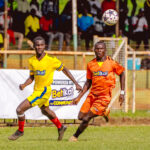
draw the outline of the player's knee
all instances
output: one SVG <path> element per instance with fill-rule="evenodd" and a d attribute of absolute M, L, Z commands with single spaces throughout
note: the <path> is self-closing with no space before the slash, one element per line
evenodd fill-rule
<path fill-rule="evenodd" d="M 83 120 L 83 119 L 85 116 L 85 114 L 81 112 L 79 112 L 78 117 L 79 120 Z"/>
<path fill-rule="evenodd" d="M 20 114 L 24 113 L 19 106 L 16 110 L 17 115 L 18 114 Z"/>
<path fill-rule="evenodd" d="M 45 107 L 41 107 L 41 110 L 42 114 L 47 115 L 48 113 L 48 109 Z"/>
<path fill-rule="evenodd" d="M 82 120 L 84 119 L 80 116 L 78 116 L 78 120 Z"/>
<path fill-rule="evenodd" d="M 83 116 L 79 114 L 78 117 L 79 120 L 83 120 Z"/>
<path fill-rule="evenodd" d="M 47 113 L 45 109 L 41 109 L 42 114 L 44 115 L 48 114 Z"/>
<path fill-rule="evenodd" d="M 88 123 L 90 121 L 90 117 L 86 117 L 88 116 L 82 118 L 82 119 L 84 123 Z"/>

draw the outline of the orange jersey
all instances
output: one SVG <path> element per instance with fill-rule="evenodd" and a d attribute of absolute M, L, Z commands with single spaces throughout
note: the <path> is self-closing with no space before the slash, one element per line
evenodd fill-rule
<path fill-rule="evenodd" d="M 119 75 L 124 71 L 124 67 L 122 66 L 118 63 L 109 57 L 107 57 L 107 58 L 103 63 L 101 67 L 99 65 L 96 59 L 96 58 L 91 61 L 87 64 L 87 79 L 91 79 L 92 81 L 92 86 L 90 92 L 95 95 L 104 95 L 110 93 L 111 93 L 111 89 L 115 87 L 115 74 Z"/>

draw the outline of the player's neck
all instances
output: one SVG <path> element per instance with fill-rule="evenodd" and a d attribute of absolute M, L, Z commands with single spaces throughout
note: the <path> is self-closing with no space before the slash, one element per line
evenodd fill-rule
<path fill-rule="evenodd" d="M 97 57 L 96 60 L 99 62 L 104 62 L 106 60 L 106 56 L 102 56 L 104 57 L 99 58 L 101 57 Z"/>
<path fill-rule="evenodd" d="M 42 54 L 36 54 L 37 59 L 40 61 L 46 54 L 44 51 Z"/>

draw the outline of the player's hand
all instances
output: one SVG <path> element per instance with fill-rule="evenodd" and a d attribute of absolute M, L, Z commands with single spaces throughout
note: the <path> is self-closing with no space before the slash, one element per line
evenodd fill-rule
<path fill-rule="evenodd" d="M 125 98 L 124 97 L 125 95 L 124 94 L 120 94 L 119 99 L 120 105 L 121 107 L 123 103 Z"/>
<path fill-rule="evenodd" d="M 78 90 L 80 92 L 83 90 L 81 86 L 78 84 L 76 86 L 76 90 Z"/>
<path fill-rule="evenodd" d="M 75 98 L 75 100 L 74 98 L 70 104 L 71 105 L 77 105 L 80 100 L 79 98 Z"/>
<path fill-rule="evenodd" d="M 20 84 L 19 87 L 20 90 L 22 90 L 26 87 L 25 86 L 24 84 Z"/>

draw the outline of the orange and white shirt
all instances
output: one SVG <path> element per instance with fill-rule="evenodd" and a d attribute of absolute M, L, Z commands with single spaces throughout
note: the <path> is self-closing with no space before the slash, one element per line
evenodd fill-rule
<path fill-rule="evenodd" d="M 100 67 L 100 66 L 97 61 L 96 58 L 91 61 L 87 64 L 87 79 L 91 79 L 92 81 L 92 86 L 90 92 L 95 95 L 103 95 L 107 94 L 111 92 L 111 89 L 115 87 L 115 74 L 119 75 L 124 71 L 124 67 L 122 66 L 118 63 L 109 57 L 107 57 L 107 58 Z"/>

